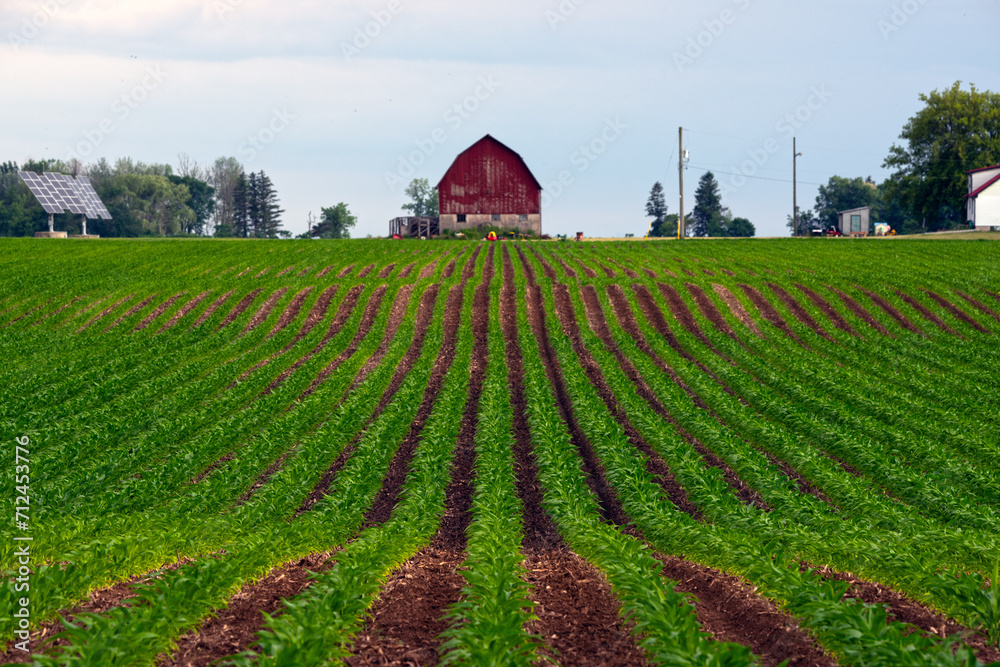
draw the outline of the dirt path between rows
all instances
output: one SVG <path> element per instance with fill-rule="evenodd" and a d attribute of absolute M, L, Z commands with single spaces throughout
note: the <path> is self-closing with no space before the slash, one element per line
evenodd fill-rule
<path fill-rule="evenodd" d="M 828 285 L 825 287 L 838 296 L 851 313 L 873 328 L 881 334 L 891 338 L 895 338 L 885 327 L 866 310 L 854 299 L 849 295 L 838 289 Z"/>
<path fill-rule="evenodd" d="M 776 284 L 772 283 L 767 283 L 768 287 L 789 310 L 798 321 L 823 338 L 835 344 L 839 343 L 824 329 L 818 323 L 792 295 Z"/>
<path fill-rule="evenodd" d="M 935 325 L 943 331 L 960 338 L 965 339 L 963 336 L 949 326 L 942 320 L 911 296 L 897 289 L 893 291 L 906 303 L 916 310 L 927 320 Z"/>
<path fill-rule="evenodd" d="M 903 328 L 908 331 L 925 336 L 924 332 L 915 325 L 890 304 L 881 296 L 873 292 L 856 285 L 855 287 L 865 294 L 880 308 Z"/>
<path fill-rule="evenodd" d="M 288 292 L 288 288 L 286 287 L 278 290 L 271 295 L 252 317 L 238 337 L 241 337 L 253 331 L 262 324 L 268 318 L 280 299 Z"/>
<path fill-rule="evenodd" d="M 195 308 L 205 299 L 211 294 L 212 290 L 208 290 L 198 295 L 178 310 L 178 312 L 156 332 L 159 334 L 175 326 L 178 322 Z M 111 308 L 117 307 L 117 303 L 116 305 Z"/>
<path fill-rule="evenodd" d="M 214 302 L 209 307 L 196 321 L 192 326 L 191 329 L 197 328 L 199 326 L 217 312 L 217 310 L 225 304 L 235 291 L 236 290 L 230 290 L 221 296 Z"/>
<path fill-rule="evenodd" d="M 97 322 L 107 316 L 111 312 L 137 296 L 136 294 L 132 294 L 119 300 L 96 315 L 74 332 L 79 333 L 89 328 Z"/>
<path fill-rule="evenodd" d="M 279 320 L 268 334 L 267 339 L 271 339 L 290 325 L 298 316 L 305 301 L 312 292 L 314 288 L 310 286 L 297 293 L 279 318 Z"/>
<path fill-rule="evenodd" d="M 950 302 L 934 292 L 926 289 L 922 289 L 927 295 L 958 319 L 964 322 L 979 332 L 988 335 L 992 333 L 989 329 L 980 324 L 979 322 Z"/>
<path fill-rule="evenodd" d="M 787 336 L 805 349 L 811 351 L 811 348 L 794 333 L 775 308 L 754 288 L 740 282 L 738 285 L 750 300 L 754 306 L 767 322 L 781 331 Z"/>
<path fill-rule="evenodd" d="M 850 325 L 844 317 L 826 300 L 814 291 L 799 283 L 795 283 L 795 287 L 804 294 L 818 308 L 827 316 L 834 325 L 837 328 L 856 337 L 859 335 Z"/>
<path fill-rule="evenodd" d="M 960 297 L 971 305 L 980 312 L 992 318 L 1000 324 L 1000 314 L 987 307 L 987 306 L 980 301 L 965 293 L 958 290 L 954 290 Z"/>
<path fill-rule="evenodd" d="M 162 303 L 149 315 L 140 322 L 133 330 L 133 332 L 143 330 L 149 327 L 152 322 L 159 317 L 178 300 L 187 293 L 186 291 L 175 294 Z"/>
<path fill-rule="evenodd" d="M 726 304 L 733 316 L 734 316 L 755 335 L 764 340 L 765 336 L 743 305 L 734 294 L 722 285 L 713 283 L 712 286 L 715 292 Z"/>
<path fill-rule="evenodd" d="M 246 310 L 247 310 L 262 290 L 258 288 L 243 298 L 226 317 L 216 330 L 216 333 L 226 327 L 234 321 Z"/>
<path fill-rule="evenodd" d="M 690 283 L 685 283 L 685 286 L 691 295 L 702 314 L 709 320 L 716 329 L 736 342 L 742 344 L 742 342 L 733 330 L 725 320 L 721 313 L 715 305 L 700 286 Z"/>

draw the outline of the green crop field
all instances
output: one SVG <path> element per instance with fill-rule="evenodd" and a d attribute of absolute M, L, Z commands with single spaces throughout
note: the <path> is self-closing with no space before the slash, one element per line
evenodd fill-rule
<path fill-rule="evenodd" d="M 135 240 L 61 241 L 0 238 L 0 416 L 6 520 L 1 543 L 3 661 L 59 665 L 524 665 L 551 662 L 567 665 L 973 665 L 1000 660 L 1000 248 L 992 242 L 796 240 L 685 242 L 546 242 Z"/>

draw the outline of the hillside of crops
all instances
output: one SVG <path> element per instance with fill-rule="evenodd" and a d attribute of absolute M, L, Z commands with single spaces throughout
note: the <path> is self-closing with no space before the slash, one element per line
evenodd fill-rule
<path fill-rule="evenodd" d="M 63 241 L 0 238 L 0 423 L 6 520 L 0 545 L 2 662 L 47 665 L 309 666 L 314 665 L 977 665 L 1000 661 L 1000 248 L 990 241 L 846 240 L 564 242 L 135 240 Z"/>

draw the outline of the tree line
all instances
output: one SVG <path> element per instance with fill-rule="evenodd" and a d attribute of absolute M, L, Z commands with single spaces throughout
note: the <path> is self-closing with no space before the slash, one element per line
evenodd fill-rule
<path fill-rule="evenodd" d="M 756 232 L 754 225 L 745 217 L 734 217 L 729 208 L 722 205 L 720 186 L 714 175 L 710 170 L 701 175 L 695 194 L 695 204 L 692 212 L 684 216 L 684 232 L 686 236 L 705 237 L 754 237 Z M 651 189 L 646 205 L 646 215 L 653 218 L 648 234 L 651 237 L 677 237 L 679 214 L 668 214 L 662 184 L 657 181 Z"/>
<path fill-rule="evenodd" d="M 201 236 L 263 238 L 287 238 L 292 235 L 281 228 L 282 210 L 274 184 L 264 171 L 248 173 L 234 157 L 221 157 L 205 169 L 181 154 L 177 170 L 167 164 L 145 163 L 122 157 L 112 164 L 103 158 L 92 164 L 66 163 L 60 160 L 29 160 L 20 165 L 14 162 L 0 163 L 0 236 L 28 236 L 47 229 L 48 216 L 19 176 L 17 171 L 50 172 L 87 176 L 113 220 L 87 220 L 88 232 L 106 237 L 175 236 Z M 56 230 L 80 233 L 80 215 L 66 213 L 54 216 Z"/>

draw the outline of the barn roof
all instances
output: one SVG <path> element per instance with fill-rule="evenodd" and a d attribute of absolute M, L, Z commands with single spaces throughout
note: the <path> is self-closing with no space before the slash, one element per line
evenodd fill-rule
<path fill-rule="evenodd" d="M 457 156 L 442 178 L 437 185 L 439 189 L 451 171 L 464 155 L 472 151 L 485 142 L 491 142 L 508 152 L 519 161 L 538 190 L 544 189 L 534 176 L 522 157 L 518 153 L 487 133 L 486 135 Z"/>
<path fill-rule="evenodd" d="M 997 165 L 979 168 L 967 171 L 966 173 L 969 174 L 1000 168 L 1000 164 Z"/>

